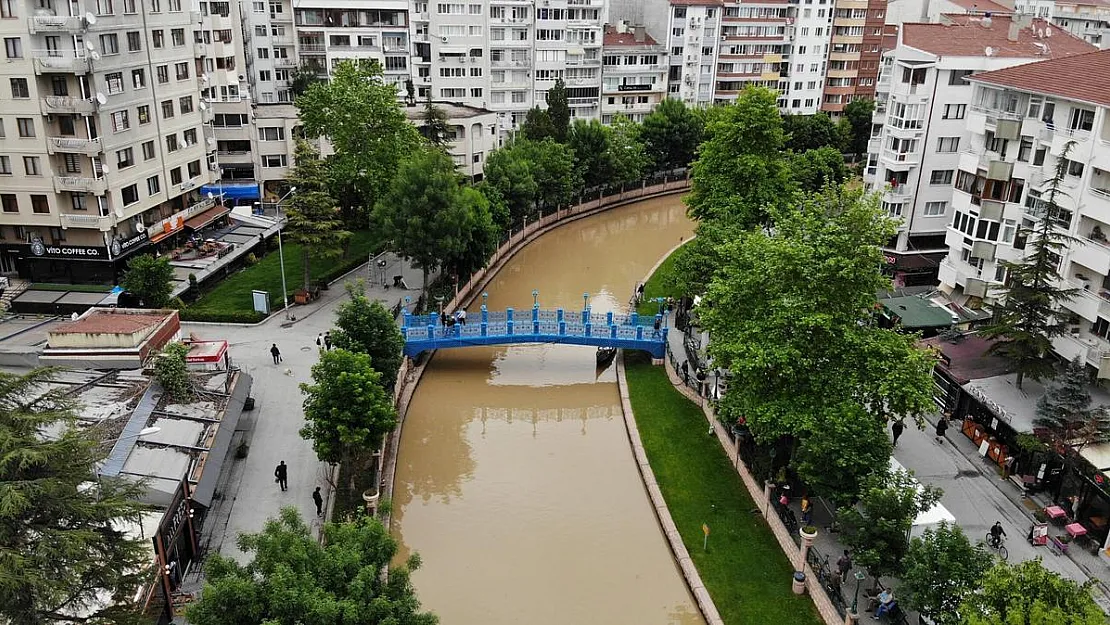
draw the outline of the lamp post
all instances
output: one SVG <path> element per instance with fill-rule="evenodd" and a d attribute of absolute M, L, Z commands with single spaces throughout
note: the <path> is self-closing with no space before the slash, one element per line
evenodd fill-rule
<path fill-rule="evenodd" d="M 538 308 L 538 299 L 539 291 L 535 289 L 532 291 L 532 295 L 534 300 L 533 308 Z"/>
<path fill-rule="evenodd" d="M 583 310 L 584 310 L 588 309 L 588 305 L 589 293 L 584 291 L 583 295 L 584 301 Z"/>
<path fill-rule="evenodd" d="M 861 582 L 867 576 L 861 571 L 857 570 L 854 574 L 857 583 L 856 584 L 855 591 L 851 611 L 854 614 L 858 614 L 858 595 Z"/>
<path fill-rule="evenodd" d="M 296 191 L 298 187 L 294 186 L 276 202 L 276 206 L 279 216 L 278 230 L 279 256 L 279 261 L 281 268 L 283 299 L 283 307 L 285 319 L 289 319 L 288 301 L 283 249 L 282 232 L 285 220 L 281 208 L 282 202 Z"/>

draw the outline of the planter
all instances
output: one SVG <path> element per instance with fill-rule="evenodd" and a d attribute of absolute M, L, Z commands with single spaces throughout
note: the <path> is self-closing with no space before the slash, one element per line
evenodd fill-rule
<path fill-rule="evenodd" d="M 804 526 L 799 529 L 799 533 L 806 547 L 812 546 L 812 545 L 817 535 L 817 528 L 813 526 Z"/>
<path fill-rule="evenodd" d="M 793 572 L 792 585 L 792 593 L 800 595 L 805 593 L 805 583 L 806 577 L 804 572 L 800 571 Z"/>
<path fill-rule="evenodd" d="M 362 493 L 362 497 L 366 505 L 367 510 L 369 514 L 373 515 L 376 510 L 379 501 L 380 495 L 379 489 L 376 488 L 372 489 L 368 489 Z"/>

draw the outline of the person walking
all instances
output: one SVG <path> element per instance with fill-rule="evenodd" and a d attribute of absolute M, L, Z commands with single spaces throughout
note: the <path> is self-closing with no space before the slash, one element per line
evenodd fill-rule
<path fill-rule="evenodd" d="M 802 525 L 810 525 L 812 521 L 812 505 L 808 496 L 808 494 L 803 495 L 800 503 L 802 516 Z"/>
<path fill-rule="evenodd" d="M 318 348 L 322 348 L 324 343 L 323 342 L 323 333 L 319 333 L 317 338 L 316 340 L 316 344 Z"/>
<path fill-rule="evenodd" d="M 902 434 L 905 427 L 904 423 L 900 420 L 895 420 L 891 426 L 893 438 L 893 446 L 897 446 L 898 439 Z"/>
<path fill-rule="evenodd" d="M 836 561 L 836 567 L 842 583 L 847 580 L 847 577 L 853 565 L 849 551 L 845 549 L 842 556 Z"/>
<path fill-rule="evenodd" d="M 685 385 L 689 386 L 689 362 L 684 360 L 681 366 L 683 380 Z"/>
<path fill-rule="evenodd" d="M 326 351 L 330 351 L 332 345 L 330 335 L 330 330 L 324 334 L 323 339 Z"/>
<path fill-rule="evenodd" d="M 320 517 L 322 516 L 323 503 L 323 498 L 321 494 L 321 487 L 317 486 L 312 494 L 312 498 L 315 504 L 317 512 L 317 516 Z"/>
<path fill-rule="evenodd" d="M 280 363 L 282 358 L 281 357 L 281 353 L 275 342 L 270 349 L 270 352 L 273 358 L 273 363 L 276 365 Z"/>
<path fill-rule="evenodd" d="M 274 472 L 275 482 L 279 484 L 280 488 L 283 492 L 287 490 L 287 466 L 284 461 L 280 461 Z"/>
<path fill-rule="evenodd" d="M 944 441 L 945 434 L 948 427 L 949 426 L 947 417 L 942 415 L 936 426 L 936 440 L 940 442 Z"/>

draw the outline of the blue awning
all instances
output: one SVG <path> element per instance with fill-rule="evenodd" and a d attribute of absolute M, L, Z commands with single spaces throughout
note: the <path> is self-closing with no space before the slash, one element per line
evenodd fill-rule
<path fill-rule="evenodd" d="M 206 197 L 210 194 L 217 197 L 222 194 L 225 199 L 242 200 L 256 200 L 260 199 L 259 185 L 253 182 L 248 184 L 238 183 L 231 184 L 227 183 L 219 184 L 207 185 L 201 186 L 201 192 L 202 196 Z"/>

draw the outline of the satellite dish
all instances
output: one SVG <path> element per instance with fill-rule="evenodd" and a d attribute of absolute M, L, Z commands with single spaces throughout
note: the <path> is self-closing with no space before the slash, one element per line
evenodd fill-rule
<path fill-rule="evenodd" d="M 207 138 L 206 141 L 209 147 L 213 147 L 217 144 L 214 138 Z"/>
<path fill-rule="evenodd" d="M 88 25 L 95 25 L 97 21 L 96 16 L 90 12 L 85 13 L 85 20 Z"/>
<path fill-rule="evenodd" d="M 198 105 L 199 109 L 203 111 L 207 110 L 207 105 L 204 101 L 200 101 Z"/>
<path fill-rule="evenodd" d="M 202 82 L 206 83 L 209 82 L 209 77 L 207 74 L 203 74 L 201 77 Z"/>
<path fill-rule="evenodd" d="M 441 40 L 443 43 L 447 43 L 448 41 L 448 37 L 442 35 Z"/>
<path fill-rule="evenodd" d="M 102 163 L 100 167 L 102 175 L 103 174 L 110 173 L 109 165 L 108 167 L 107 165 Z"/>
<path fill-rule="evenodd" d="M 94 50 L 94 51 L 90 52 L 90 57 L 94 60 L 100 60 L 101 56 L 100 53 Z"/>
<path fill-rule="evenodd" d="M 1046 27 L 1043 31 L 1043 36 L 1047 38 L 1052 36 L 1051 35 L 1052 31 L 1051 27 Z"/>
<path fill-rule="evenodd" d="M 990 57 L 992 57 L 995 53 L 995 49 L 991 46 L 987 46 L 984 51 L 985 56 Z"/>
<path fill-rule="evenodd" d="M 101 105 L 103 105 L 107 103 L 107 99 L 105 95 L 102 93 L 98 92 L 95 96 L 97 102 Z"/>
<path fill-rule="evenodd" d="M 85 46 L 87 50 L 92 51 L 94 50 L 94 45 L 92 41 L 88 40 L 89 41 L 85 41 Z"/>
<path fill-rule="evenodd" d="M 135 223 L 134 227 L 137 232 L 142 232 L 146 230 L 147 226 L 140 220 Z"/>

